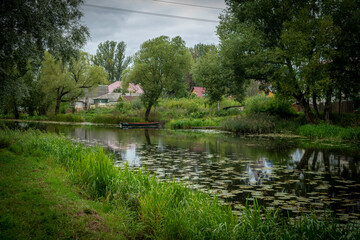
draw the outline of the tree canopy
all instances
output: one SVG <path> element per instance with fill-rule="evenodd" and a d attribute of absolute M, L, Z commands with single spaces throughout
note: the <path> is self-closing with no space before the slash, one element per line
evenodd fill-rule
<path fill-rule="evenodd" d="M 125 54 L 126 44 L 122 41 L 118 43 L 114 41 L 108 41 L 99 44 L 96 54 L 93 58 L 94 64 L 104 67 L 109 74 L 109 80 L 113 82 L 122 80 L 122 72 L 127 68 L 131 61 L 131 57 L 126 57 Z"/>
<path fill-rule="evenodd" d="M 81 52 L 77 58 L 71 58 L 71 64 L 64 63 L 62 60 L 56 60 L 50 53 L 46 52 L 41 71 L 42 72 L 39 84 L 46 100 L 55 103 L 55 114 L 59 113 L 60 105 L 61 102 L 68 102 L 76 99 L 84 94 L 84 89 L 94 87 L 98 85 L 107 83 L 108 73 L 100 66 L 90 64 L 90 58 L 87 53 Z"/>
<path fill-rule="evenodd" d="M 334 93 L 340 85 L 351 78 L 345 76 L 358 76 L 358 71 L 353 67 L 359 64 L 359 57 L 350 53 L 350 48 L 359 43 L 359 27 L 354 27 L 354 32 L 350 34 L 344 30 L 344 26 L 350 27 L 346 21 L 352 22 L 359 17 L 359 2 L 355 0 L 342 1 L 320 0 L 290 1 L 266 0 L 254 1 L 246 0 L 242 1 L 226 0 L 228 7 L 225 14 L 221 15 L 221 21 L 217 31 L 221 41 L 220 47 L 224 58 L 223 63 L 233 71 L 234 78 L 228 79 L 229 83 L 241 79 L 253 79 L 271 84 L 272 89 L 279 95 L 299 102 L 303 109 L 307 120 L 312 123 L 316 121 L 310 106 L 310 101 L 319 117 L 316 105 L 318 99 L 325 99 L 325 120 L 328 120 L 329 106 Z M 353 39 L 353 43 L 344 46 L 345 42 L 350 43 L 349 39 Z M 359 90 L 354 88 L 353 95 L 358 94 Z M 340 16 L 344 16 L 345 22 L 340 21 Z M 348 73 L 349 68 L 352 74 Z"/>
<path fill-rule="evenodd" d="M 191 66 L 191 55 L 185 45 L 185 42 L 178 36 L 171 39 L 166 36 L 161 36 L 147 41 L 142 44 L 140 50 L 134 55 L 134 65 L 127 69 L 126 76 L 126 83 L 132 83 L 139 84 L 142 88 L 144 92 L 141 98 L 146 107 L 145 120 L 148 121 L 150 112 L 153 105 L 156 104 L 161 94 L 167 91 L 177 91 L 182 88 L 185 73 L 189 71 Z"/>

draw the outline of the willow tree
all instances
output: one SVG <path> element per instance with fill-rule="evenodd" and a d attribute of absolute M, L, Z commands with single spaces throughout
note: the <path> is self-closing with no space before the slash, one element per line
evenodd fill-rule
<path fill-rule="evenodd" d="M 168 91 L 176 91 L 180 89 L 183 83 L 183 79 L 185 75 L 190 69 L 192 60 L 189 51 L 186 47 L 184 41 L 178 36 L 171 39 L 166 36 L 161 36 L 147 41 L 142 44 L 140 50 L 135 55 L 133 59 L 133 66 L 127 69 L 125 79 L 125 84 L 132 83 L 139 84 L 142 88 L 144 92 L 141 98 L 142 101 L 146 107 L 145 120 L 148 121 L 151 108 L 155 105 L 162 94 Z"/>
<path fill-rule="evenodd" d="M 107 83 L 108 73 L 100 66 L 90 64 L 90 58 L 87 53 L 81 52 L 77 58 L 72 58 L 70 64 L 65 63 L 61 60 L 55 59 L 50 53 L 46 52 L 44 60 L 42 64 L 40 81 L 39 84 L 46 100 L 47 101 L 55 103 L 55 114 L 59 113 L 60 106 L 61 102 L 67 102 L 72 101 L 84 94 L 84 89 L 88 89 L 96 86 L 99 84 L 103 84 Z"/>

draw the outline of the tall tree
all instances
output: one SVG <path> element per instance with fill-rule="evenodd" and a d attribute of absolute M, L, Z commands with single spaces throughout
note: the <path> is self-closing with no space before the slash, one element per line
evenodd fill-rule
<path fill-rule="evenodd" d="M 96 65 L 104 67 L 109 74 L 109 80 L 113 82 L 122 80 L 122 72 L 127 68 L 131 61 L 131 58 L 125 56 L 126 44 L 122 41 L 118 43 L 114 41 L 108 41 L 99 44 L 96 55 L 93 57 L 93 61 Z"/>
<path fill-rule="evenodd" d="M 145 93 L 140 97 L 146 107 L 145 120 L 148 121 L 150 112 L 153 105 L 156 104 L 160 96 L 167 91 L 176 91 L 179 87 L 186 72 L 190 70 L 191 62 L 191 56 L 185 45 L 185 42 L 178 36 L 171 39 L 166 36 L 161 36 L 147 41 L 142 44 L 140 50 L 134 55 L 134 65 L 127 69 L 125 81 L 128 83 L 132 83 L 139 84 Z"/>
<path fill-rule="evenodd" d="M 108 74 L 102 67 L 95 65 L 90 65 L 90 58 L 87 53 L 81 52 L 77 58 L 78 59 L 72 58 L 70 64 L 65 63 L 61 60 L 56 60 L 50 53 L 46 52 L 42 66 L 40 82 L 41 87 L 47 101 L 55 103 L 55 114 L 59 113 L 61 102 L 67 102 L 72 101 L 84 94 L 84 89 L 94 87 L 99 84 L 107 82 Z"/>
<path fill-rule="evenodd" d="M 208 52 L 216 50 L 216 46 L 212 44 L 207 44 L 199 43 L 188 49 L 189 50 L 193 59 L 193 63 L 195 64 L 207 54 Z M 187 73 L 186 75 L 185 82 L 187 83 L 189 92 L 194 86 L 202 86 L 202 82 L 198 81 L 196 81 L 191 73 Z"/>
<path fill-rule="evenodd" d="M 69 60 L 71 56 L 76 55 L 77 50 L 85 43 L 89 33 L 86 27 L 80 24 L 80 18 L 83 17 L 79 7 L 83 2 L 83 0 L 45 0 L 41 1 L 31 0 L 3 0 L 1 4 L 0 39 L 0 95 L 4 96 L 18 87 L 19 84 L 23 82 L 21 79 L 28 71 L 28 64 L 40 64 L 45 48 L 51 51 L 59 57 Z M 14 106 L 14 111 L 26 95 L 18 92 L 16 97 L 8 98 L 4 97 L 3 105 L 10 103 Z"/>
<path fill-rule="evenodd" d="M 341 28 L 334 21 L 334 12 L 330 11 L 332 5 L 337 5 L 347 1 L 312 0 L 298 1 L 294 2 L 289 0 L 281 1 L 275 0 L 245 1 L 225 0 L 228 6 L 227 13 L 221 17 L 221 23 L 218 28 L 218 34 L 221 40 L 221 45 L 224 50 L 229 49 L 228 55 L 224 54 L 232 65 L 235 74 L 240 78 L 250 78 L 271 83 L 278 94 L 294 99 L 300 103 L 309 122 L 315 122 L 316 118 L 310 107 L 310 102 L 313 101 L 316 107 L 316 99 L 326 99 L 326 105 L 328 110 L 337 80 L 332 71 L 334 61 L 339 53 L 337 40 L 341 35 Z M 357 0 L 348 0 L 352 2 Z"/>

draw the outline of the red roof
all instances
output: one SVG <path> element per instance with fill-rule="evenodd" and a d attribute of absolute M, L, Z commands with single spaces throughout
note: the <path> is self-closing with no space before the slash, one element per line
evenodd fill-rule
<path fill-rule="evenodd" d="M 199 97 L 202 98 L 204 93 L 205 93 L 205 89 L 201 87 L 193 87 L 192 91 L 191 92 L 192 94 L 195 90 L 195 94 Z"/>

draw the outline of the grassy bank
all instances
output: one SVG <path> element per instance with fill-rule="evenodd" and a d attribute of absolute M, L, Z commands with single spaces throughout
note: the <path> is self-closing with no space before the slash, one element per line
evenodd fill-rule
<path fill-rule="evenodd" d="M 15 146 L 5 149 L 0 149 L 0 218 L 0 239 L 98 239 L 115 239 L 136 238 L 137 229 L 140 225 L 131 221 L 123 210 L 105 201 L 94 201 L 87 198 L 87 193 L 77 186 L 71 184 L 68 172 L 51 158 L 42 157 L 37 154 L 26 154 L 19 152 L 19 148 Z"/>
<path fill-rule="evenodd" d="M 360 140 L 360 127 L 356 127 L 352 128 L 348 127 L 346 128 L 329 124 L 324 124 L 314 125 L 308 124 L 299 127 L 296 132 L 300 135 L 312 138 L 320 138 L 335 139 L 356 140 Z"/>
<path fill-rule="evenodd" d="M 332 219 L 321 220 L 313 216 L 305 216 L 300 220 L 289 221 L 279 215 L 277 211 L 270 211 L 262 217 L 258 206 L 246 208 L 240 220 L 234 216 L 230 208 L 219 204 L 216 198 L 212 198 L 206 194 L 192 190 L 183 184 L 171 181 L 162 182 L 145 172 L 115 169 L 112 164 L 113 157 L 108 155 L 100 148 L 86 148 L 80 145 L 75 145 L 61 137 L 36 131 L 21 132 L 17 131 L 0 130 L 1 163 L 1 192 L 4 196 L 1 201 L 8 201 L 1 209 L 1 233 L 11 237 L 28 231 L 23 238 L 33 237 L 40 238 L 45 235 L 32 235 L 41 232 L 53 238 L 58 238 L 60 230 L 65 232 L 64 239 L 76 236 L 82 238 L 113 238 L 115 231 L 118 238 L 195 239 L 240 239 L 244 238 L 259 239 L 355 239 L 360 237 L 359 227 L 351 224 L 341 227 Z M 102 222 L 102 227 L 98 232 L 86 231 L 87 219 L 76 222 L 76 215 L 62 213 L 61 208 L 65 202 L 61 199 L 73 199 L 73 209 L 65 207 L 64 211 L 80 212 L 81 216 L 109 214 L 101 218 L 111 220 Z M 16 201 L 16 188 L 22 188 L 22 192 L 31 192 L 20 199 L 27 199 L 35 204 L 22 204 L 21 212 L 27 212 L 22 221 L 23 227 L 18 229 L 18 205 Z M 37 198 L 42 198 L 46 202 L 37 204 Z M 81 194 L 76 194 L 72 189 L 77 189 Z M 97 205 L 96 214 L 91 210 Z M 88 204 L 87 208 L 82 204 L 83 200 Z M 47 216 L 43 220 L 41 210 Z M 18 177 L 10 172 L 20 173 Z M 77 231 L 85 231 L 84 236 Z M 33 222 L 33 217 L 40 219 Z M 44 190 L 40 189 L 44 182 Z M 115 225 L 108 225 L 111 221 Z M 8 187 L 9 182 L 14 183 Z M 34 228 L 33 224 L 39 228 Z"/>

